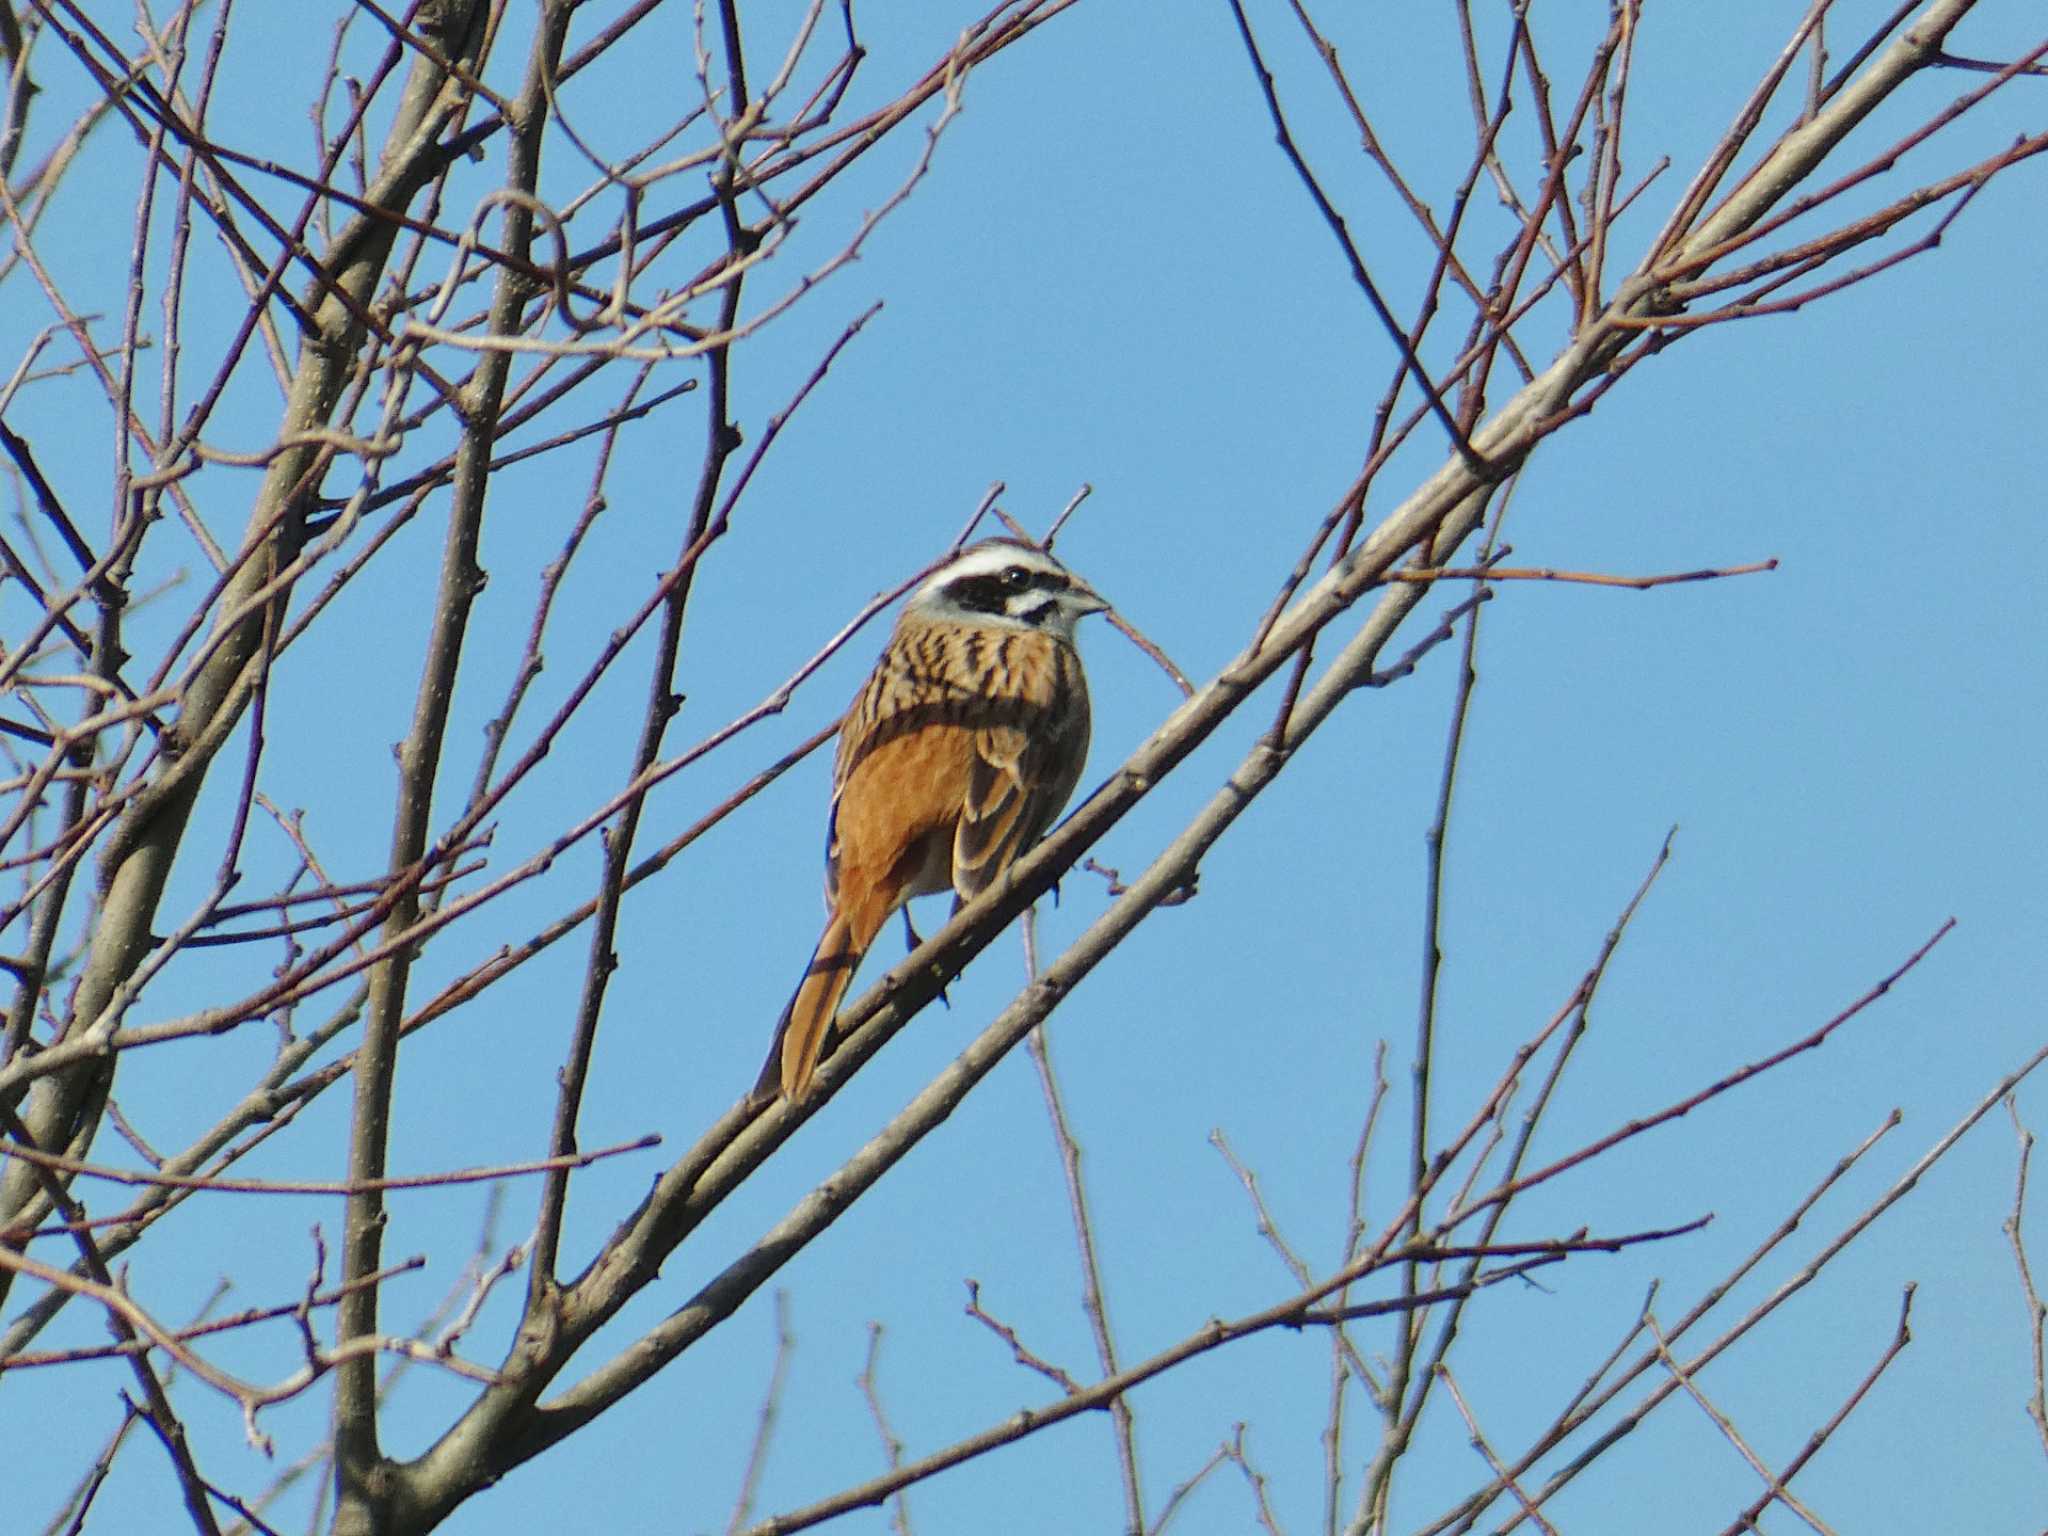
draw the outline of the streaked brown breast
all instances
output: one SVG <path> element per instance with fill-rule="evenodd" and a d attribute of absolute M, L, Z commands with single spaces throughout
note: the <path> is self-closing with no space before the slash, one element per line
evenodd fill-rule
<path fill-rule="evenodd" d="M 983 629 L 905 617 L 848 716 L 839 741 L 827 864 L 827 899 L 869 934 L 905 899 L 953 886 L 965 898 L 978 893 L 1055 820 L 1077 782 L 1090 735 L 1090 707 L 1079 659 L 1071 647 L 1039 633 Z"/>

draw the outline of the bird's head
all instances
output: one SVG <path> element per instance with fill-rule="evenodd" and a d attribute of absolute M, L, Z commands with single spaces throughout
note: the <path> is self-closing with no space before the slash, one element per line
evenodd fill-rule
<path fill-rule="evenodd" d="M 1047 553 L 1021 541 L 997 537 L 964 548 L 928 577 L 911 599 L 907 610 L 931 618 L 1047 633 L 1071 644 L 1078 619 L 1110 607 L 1092 588 Z"/>

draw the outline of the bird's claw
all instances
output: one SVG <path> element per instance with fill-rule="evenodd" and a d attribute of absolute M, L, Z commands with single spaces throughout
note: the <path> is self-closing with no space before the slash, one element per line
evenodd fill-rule
<path fill-rule="evenodd" d="M 907 905 L 900 910 L 906 935 L 907 952 L 914 952 L 923 942 L 915 928 Z M 937 995 L 940 1002 L 950 1011 L 950 999 L 946 988 L 942 983 Z M 955 902 L 957 912 L 959 903 Z M 940 974 L 935 968 L 935 974 Z"/>

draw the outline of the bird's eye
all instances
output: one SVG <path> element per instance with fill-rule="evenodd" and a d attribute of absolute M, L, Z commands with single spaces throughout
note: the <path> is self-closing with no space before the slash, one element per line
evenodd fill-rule
<path fill-rule="evenodd" d="M 1006 586 L 1014 590 L 1021 590 L 1028 586 L 1030 581 L 1030 572 L 1023 566 L 1012 566 L 1003 571 L 1001 578 Z"/>

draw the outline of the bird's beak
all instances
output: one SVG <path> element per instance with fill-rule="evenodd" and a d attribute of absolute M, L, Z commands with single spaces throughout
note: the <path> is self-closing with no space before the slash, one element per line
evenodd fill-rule
<path fill-rule="evenodd" d="M 1065 596 L 1068 604 L 1078 616 L 1106 611 L 1112 606 L 1086 583 L 1077 577 L 1070 577 L 1070 585 Z"/>

